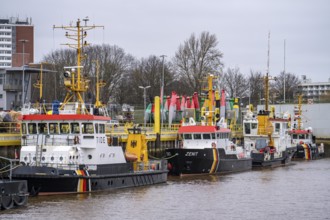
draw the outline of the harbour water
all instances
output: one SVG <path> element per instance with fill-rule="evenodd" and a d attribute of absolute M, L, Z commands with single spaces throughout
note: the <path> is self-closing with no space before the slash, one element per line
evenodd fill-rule
<path fill-rule="evenodd" d="M 290 166 L 232 174 L 223 176 L 170 177 L 167 183 L 153 186 L 77 195 L 64 195 L 31 197 L 26 207 L 0 212 L 0 219 L 122 219 L 197 219 L 288 219 L 292 220 L 315 219 L 330 219 L 330 158 L 312 161 L 295 161 Z"/>

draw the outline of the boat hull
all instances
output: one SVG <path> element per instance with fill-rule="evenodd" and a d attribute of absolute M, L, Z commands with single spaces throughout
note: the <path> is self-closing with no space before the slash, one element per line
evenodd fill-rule
<path fill-rule="evenodd" d="M 261 152 L 263 153 L 257 152 L 251 152 L 252 162 L 252 166 L 255 167 L 274 167 L 278 166 L 287 165 L 291 163 L 292 159 L 293 156 L 296 151 L 296 147 L 291 147 L 282 152 L 282 156 L 281 157 L 277 157 L 273 156 L 276 154 L 272 153 L 267 153 Z"/>
<path fill-rule="evenodd" d="M 322 157 L 322 153 L 321 155 L 318 148 L 315 144 L 298 144 L 297 146 L 297 150 L 293 156 L 293 159 L 296 160 L 302 159 L 309 160 L 317 159 Z"/>
<path fill-rule="evenodd" d="M 39 167 L 23 166 L 16 169 L 12 175 L 14 179 L 22 179 L 27 180 L 28 190 L 31 195 L 61 194 L 76 193 L 81 193 L 114 189 L 142 186 L 163 183 L 167 182 L 167 164 L 164 160 L 160 167 L 158 167 L 154 170 L 142 170 L 137 172 L 133 172 L 133 166 L 127 166 L 130 164 L 118 164 L 114 167 L 110 165 L 102 166 L 96 172 L 94 171 L 87 172 L 83 170 L 79 170 L 79 172 L 71 170 L 71 171 L 64 170 L 47 167 Z"/>
<path fill-rule="evenodd" d="M 170 158 L 168 159 L 169 169 L 169 174 L 173 175 L 206 174 L 223 174 L 242 171 L 251 170 L 252 166 L 252 161 L 250 158 L 246 159 L 239 159 L 234 155 L 226 155 L 224 149 L 217 148 L 195 149 L 174 148 L 172 149 L 166 149 L 166 156 Z"/>

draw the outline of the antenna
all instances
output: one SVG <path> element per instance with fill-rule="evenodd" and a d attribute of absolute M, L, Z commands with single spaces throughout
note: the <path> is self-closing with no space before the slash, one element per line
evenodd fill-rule
<path fill-rule="evenodd" d="M 265 111 L 268 111 L 269 92 L 269 71 L 270 49 L 270 32 L 269 30 L 268 37 L 268 49 L 267 64 L 267 68 L 265 80 Z"/>
<path fill-rule="evenodd" d="M 286 41 L 284 38 L 284 69 L 283 74 L 284 72 L 283 76 L 284 74 L 284 98 L 283 102 L 285 103 L 286 101 L 286 95 L 285 97 L 286 93 L 285 95 L 286 87 L 286 75 L 285 71 L 286 71 L 285 67 L 286 53 Z"/>
<path fill-rule="evenodd" d="M 75 70 L 71 72 L 71 76 L 65 79 L 65 85 L 68 90 L 62 106 L 63 106 L 68 102 L 74 98 L 82 105 L 84 102 L 83 97 L 83 93 L 87 91 L 88 87 L 89 81 L 81 76 L 81 68 L 82 70 L 81 62 L 85 57 L 82 52 L 83 48 L 89 44 L 83 39 L 87 37 L 87 31 L 93 29 L 104 26 L 98 26 L 94 25 L 90 26 L 87 25 L 88 17 L 82 20 L 85 22 L 85 26 L 81 26 L 81 22 L 79 18 L 74 26 L 71 22 L 69 26 L 53 26 L 53 29 L 58 28 L 66 30 L 65 36 L 69 39 L 74 41 L 74 43 L 67 43 L 61 45 L 66 45 L 71 48 L 76 49 L 77 53 L 77 64 Z"/>

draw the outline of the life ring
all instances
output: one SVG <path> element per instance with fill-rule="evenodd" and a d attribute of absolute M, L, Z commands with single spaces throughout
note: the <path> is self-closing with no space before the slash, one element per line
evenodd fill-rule
<path fill-rule="evenodd" d="M 79 138 L 80 137 L 76 136 L 74 138 L 74 144 L 79 144 L 80 142 Z"/>
<path fill-rule="evenodd" d="M 212 144 L 212 148 L 216 148 L 216 143 L 213 142 Z"/>

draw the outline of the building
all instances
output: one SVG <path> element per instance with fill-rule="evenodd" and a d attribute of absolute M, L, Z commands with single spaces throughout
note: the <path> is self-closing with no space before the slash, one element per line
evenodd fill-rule
<path fill-rule="evenodd" d="M 0 18 L 0 110 L 19 109 L 22 105 L 23 88 L 22 84 L 24 75 L 25 86 L 24 91 L 25 100 L 29 100 L 31 91 L 31 73 L 39 71 L 33 70 L 26 65 L 34 62 L 34 28 L 31 19 L 22 20 L 18 18 L 10 17 L 12 18 L 6 19 Z"/>
<path fill-rule="evenodd" d="M 320 98 L 321 96 L 330 95 L 330 77 L 328 81 L 329 82 L 313 82 L 309 79 L 306 79 L 306 77 L 304 74 L 302 77 L 302 82 L 298 87 L 299 89 L 302 93 L 304 98 L 310 101 L 320 101 Z"/>
<path fill-rule="evenodd" d="M 34 27 L 28 19 L 23 21 L 18 18 L 12 18 L 8 19 L 0 19 L 0 68 L 20 67 L 23 66 L 23 57 L 24 59 L 24 64 L 30 63 L 34 63 Z"/>

